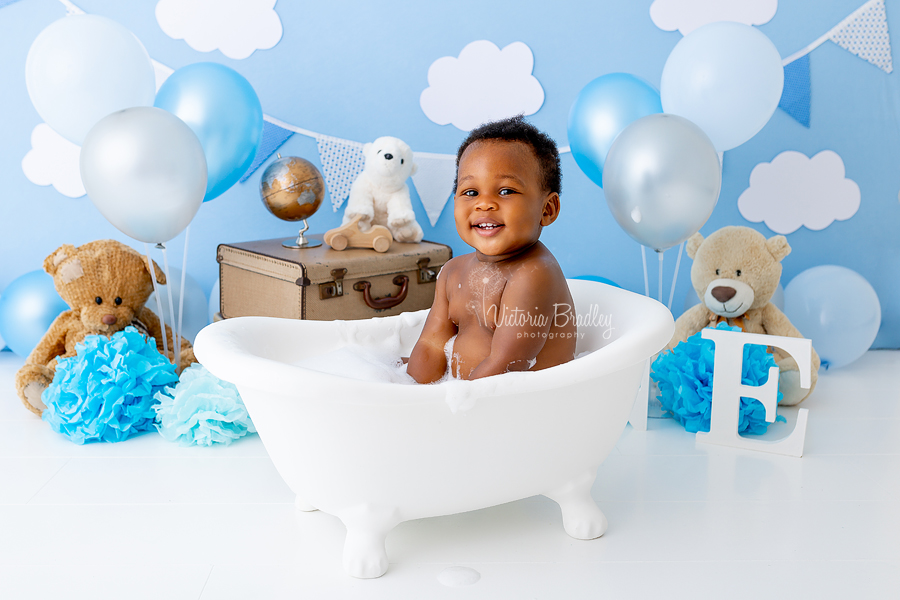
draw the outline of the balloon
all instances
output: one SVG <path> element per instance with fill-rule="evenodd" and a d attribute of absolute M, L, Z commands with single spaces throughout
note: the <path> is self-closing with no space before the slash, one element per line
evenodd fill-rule
<path fill-rule="evenodd" d="M 833 265 L 822 265 L 805 270 L 791 280 L 784 291 L 785 313 L 795 327 L 807 338 L 811 339 L 814 348 L 827 367 L 841 367 L 851 363 L 863 355 L 871 346 L 878 332 L 881 321 L 881 308 L 877 294 L 866 279 L 854 271 L 845 267 Z"/>
<path fill-rule="evenodd" d="M 58 315 L 69 308 L 56 291 L 52 277 L 42 270 L 36 270 L 18 277 L 7 286 L 0 298 L 0 334 L 12 351 L 22 357 L 27 357 L 40 341 Z"/>
<path fill-rule="evenodd" d="M 663 69 L 660 88 L 663 111 L 685 117 L 699 126 L 710 138 L 717 151 L 725 151 L 746 142 L 763 128 L 779 104 L 783 89 L 784 71 L 778 50 L 766 36 L 754 27 L 736 22 L 713 22 L 698 28 L 679 41 L 670 54 Z"/>
<path fill-rule="evenodd" d="M 569 112 L 567 132 L 572 154 L 579 167 L 594 183 L 602 186 L 602 172 L 610 147 L 615 139 L 627 125 L 644 116 L 663 112 L 659 92 L 648 83 L 637 77 L 624 73 L 611 73 L 594 79 L 581 90 Z"/>
<path fill-rule="evenodd" d="M 210 292 L 208 310 L 208 322 L 211 323 L 215 321 L 216 316 L 220 311 L 220 279 L 217 278 Z"/>
<path fill-rule="evenodd" d="M 0 351 L 4 350 L 7 346 L 5 341 L 2 336 L 1 334 L 0 337 Z M 0 303 L 2 303 L 2 294 L 0 294 Z"/>
<path fill-rule="evenodd" d="M 25 74 L 28 93 L 38 113 L 51 128 L 75 144 L 81 145 L 90 129 L 101 119 L 114 111 L 137 106 L 152 106 L 156 89 L 154 69 L 150 57 L 135 35 L 111 19 L 96 15 L 71 15 L 53 22 L 40 33 L 32 44 L 26 59 Z"/>
<path fill-rule="evenodd" d="M 80 171 L 87 194 L 102 214 L 119 230 L 137 240 L 152 243 L 165 242 L 176 236 L 190 223 L 200 206 L 206 189 L 206 162 L 201 144 L 189 127 L 176 117 L 161 109 L 152 107 L 136 107 L 113 113 L 102 119 L 89 133 L 82 148 L 80 159 Z"/>
<path fill-rule="evenodd" d="M 234 70 L 216 63 L 196 63 L 177 70 L 166 80 L 158 91 L 154 105 L 168 111 L 182 119 L 195 132 L 203 147 L 208 165 L 208 182 L 204 201 L 211 200 L 226 191 L 247 171 L 253 160 L 262 135 L 263 117 L 260 101 L 249 82 Z"/>
<path fill-rule="evenodd" d="M 603 283 L 615 287 L 620 288 L 622 287 L 611 280 L 603 277 L 591 275 L 582 275 L 580 276 L 576 276 L 575 279 L 594 281 Z"/>
<path fill-rule="evenodd" d="M 208 303 L 204 291 L 194 278 L 187 274 L 185 278 L 185 293 L 183 302 L 182 335 L 193 343 L 197 333 L 204 327 L 209 324 L 208 315 Z M 179 297 L 181 289 L 182 270 L 175 268 L 171 268 L 166 285 L 159 286 L 160 298 L 162 304 L 165 323 L 174 330 L 177 325 L 177 317 L 179 310 Z M 157 313 L 156 294 L 155 291 L 144 305 Z M 176 318 L 173 318 L 169 309 L 168 296 L 168 285 L 172 285 L 172 296 Z"/>
<path fill-rule="evenodd" d="M 700 128 L 684 118 L 667 114 L 653 114 L 641 118 L 630 125 L 618 136 L 610 150 L 603 174 L 603 186 L 608 206 L 619 225 L 639 243 L 658 251 L 677 245 L 698 231 L 710 216 L 716 204 L 721 184 L 721 174 L 718 155 L 709 139 Z"/>

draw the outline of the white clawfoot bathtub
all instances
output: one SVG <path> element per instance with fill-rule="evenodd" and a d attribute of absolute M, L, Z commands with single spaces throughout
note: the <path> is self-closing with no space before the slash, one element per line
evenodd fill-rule
<path fill-rule="evenodd" d="M 214 375 L 236 384 L 276 469 L 297 496 L 297 507 L 303 510 L 319 509 L 340 518 L 347 528 L 343 565 L 351 576 L 366 578 L 382 576 L 388 566 L 384 537 L 398 524 L 407 520 L 465 512 L 542 494 L 560 504 L 565 532 L 580 540 L 602 536 L 608 523 L 590 495 L 598 467 L 613 448 L 626 425 L 647 359 L 667 345 L 675 329 L 671 313 L 657 301 L 600 283 L 572 279 L 568 282 L 576 305 L 568 316 L 579 318 L 577 354 L 592 351 L 568 363 L 538 372 L 511 373 L 479 380 L 423 385 L 361 381 L 296 366 L 303 359 L 353 344 L 390 347 L 408 356 L 421 330 L 427 311 L 359 321 L 308 321 L 253 317 L 229 319 L 208 326 L 196 336 L 195 355 Z"/>

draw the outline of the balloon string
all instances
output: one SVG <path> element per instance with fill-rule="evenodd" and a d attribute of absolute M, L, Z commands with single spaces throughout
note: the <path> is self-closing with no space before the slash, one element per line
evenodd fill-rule
<path fill-rule="evenodd" d="M 668 308 L 671 312 L 672 307 L 676 284 L 680 266 L 680 264 L 684 248 L 685 242 L 682 242 L 679 248 L 676 261 L 675 271 L 673 277 L 669 298 L 668 304 Z"/>
<path fill-rule="evenodd" d="M 164 244 L 160 243 L 157 247 L 161 247 L 163 256 L 165 274 L 167 279 L 167 291 L 169 308 L 173 323 L 173 329 L 175 329 L 174 316 L 175 315 L 172 291 L 173 286 L 171 282 L 167 256 L 167 250 Z M 180 362 L 180 342 L 177 330 L 173 333 L 173 347 L 174 363 L 177 369 Z M 163 337 L 167 339 L 167 332 L 163 327 Z"/>
<path fill-rule="evenodd" d="M 165 325 L 162 304 L 157 284 L 156 275 L 153 263 L 150 257 L 149 247 L 146 241 L 144 244 L 146 257 L 148 262 L 148 268 L 150 272 L 152 282 L 159 316 L 159 319 L 162 331 L 163 351 L 164 355 L 167 355 L 168 351 L 167 341 L 165 331 Z"/>
<path fill-rule="evenodd" d="M 649 297 L 649 284 L 647 263 L 646 254 L 646 247 L 641 244 L 641 250 L 643 266 L 644 283 L 645 291 L 645 296 Z"/>
<path fill-rule="evenodd" d="M 662 289 L 663 285 L 663 269 L 664 251 L 657 251 L 659 261 L 658 276 L 658 300 L 661 304 L 663 300 L 663 293 Z"/>
<path fill-rule="evenodd" d="M 190 225 L 189 223 L 185 230 L 185 235 L 183 255 L 183 260 L 181 278 L 181 284 L 179 298 L 179 304 L 178 319 L 177 334 L 179 337 L 179 341 L 182 337 L 183 329 L 183 309 L 185 293 L 186 275 L 186 271 Z M 179 345 L 179 352 L 180 350 L 180 343 Z"/>

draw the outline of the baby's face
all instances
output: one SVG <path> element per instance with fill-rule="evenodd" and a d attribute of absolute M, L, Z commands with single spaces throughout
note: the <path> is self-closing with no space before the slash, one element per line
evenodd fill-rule
<path fill-rule="evenodd" d="M 454 201 L 454 213 L 457 230 L 463 241 L 485 255 L 494 256 L 513 254 L 538 242 L 542 227 L 554 222 L 559 210 L 559 196 L 543 188 L 538 160 L 531 148 L 523 143 L 498 140 L 476 141 L 466 148 L 459 163 L 457 188 Z"/>

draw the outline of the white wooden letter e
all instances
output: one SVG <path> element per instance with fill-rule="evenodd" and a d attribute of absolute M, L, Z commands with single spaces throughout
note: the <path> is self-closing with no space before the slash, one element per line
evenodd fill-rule
<path fill-rule="evenodd" d="M 696 433 L 696 441 L 798 457 L 802 456 L 808 415 L 808 409 L 800 408 L 795 428 L 787 437 L 776 441 L 753 440 L 739 435 L 740 400 L 741 396 L 755 398 L 764 405 L 767 422 L 775 422 L 778 390 L 778 366 L 771 367 L 766 383 L 760 386 L 750 386 L 742 384 L 743 345 L 750 344 L 776 347 L 790 354 L 796 361 L 799 368 L 800 386 L 807 390 L 810 385 L 811 353 L 811 341 L 807 339 L 748 333 L 721 329 L 704 328 L 701 337 L 715 342 L 714 365 L 710 431 Z"/>

